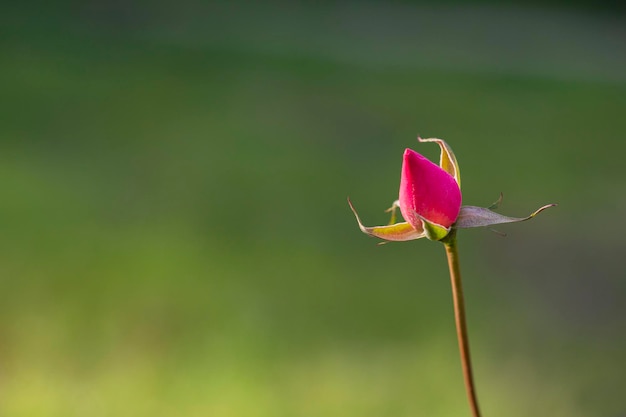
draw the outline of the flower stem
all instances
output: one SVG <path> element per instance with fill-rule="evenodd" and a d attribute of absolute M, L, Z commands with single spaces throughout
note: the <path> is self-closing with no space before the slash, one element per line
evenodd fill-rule
<path fill-rule="evenodd" d="M 466 320 L 465 307 L 459 263 L 456 235 L 456 231 L 452 230 L 450 234 L 442 241 L 445 247 L 448 263 L 450 273 L 456 326 L 461 360 L 466 390 L 473 417 L 481 417 L 479 409 L 473 376 L 470 356 L 469 341 Z"/>

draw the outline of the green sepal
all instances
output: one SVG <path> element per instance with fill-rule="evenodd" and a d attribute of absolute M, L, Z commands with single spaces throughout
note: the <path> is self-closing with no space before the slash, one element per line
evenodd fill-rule
<path fill-rule="evenodd" d="M 450 228 L 445 228 L 445 227 L 429 221 L 420 216 L 421 221 L 422 220 L 424 232 L 426 236 L 429 240 L 438 241 L 442 239 L 448 235 L 450 231 Z"/>

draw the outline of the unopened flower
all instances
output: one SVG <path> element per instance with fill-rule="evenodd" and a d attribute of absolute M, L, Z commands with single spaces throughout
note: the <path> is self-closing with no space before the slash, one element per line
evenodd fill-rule
<path fill-rule="evenodd" d="M 383 226 L 365 227 L 349 199 L 348 201 L 362 231 L 367 234 L 389 241 L 406 241 L 426 237 L 432 240 L 442 240 L 454 229 L 486 226 L 503 223 L 518 222 L 530 219 L 543 210 L 556 204 L 545 205 L 526 218 L 518 218 L 503 216 L 486 208 L 471 206 L 461 206 L 460 174 L 456 157 L 447 143 L 440 139 L 423 139 L 418 137 L 419 142 L 436 142 L 442 150 L 438 166 L 415 151 L 407 148 L 404 152 L 401 175 L 399 197 L 388 210 L 392 213 L 390 224 Z M 405 222 L 395 223 L 395 208 L 400 208 L 400 210 Z"/>

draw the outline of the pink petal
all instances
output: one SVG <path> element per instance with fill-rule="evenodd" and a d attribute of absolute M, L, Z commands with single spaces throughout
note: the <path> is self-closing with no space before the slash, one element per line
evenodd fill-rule
<path fill-rule="evenodd" d="M 399 197 L 400 207 L 403 217 L 416 229 L 422 229 L 421 217 L 431 222 L 449 228 L 456 220 L 459 214 L 461 205 L 461 191 L 455 179 L 448 173 L 441 168 L 418 153 L 410 149 L 406 149 L 403 157 L 403 161 Z"/>

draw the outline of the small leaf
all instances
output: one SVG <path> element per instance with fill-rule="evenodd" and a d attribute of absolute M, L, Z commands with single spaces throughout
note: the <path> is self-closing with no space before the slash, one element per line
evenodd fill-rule
<path fill-rule="evenodd" d="M 558 204 L 549 204 L 540 208 L 528 216 L 523 218 L 519 218 L 504 216 L 494 212 L 486 208 L 471 206 L 465 206 L 461 207 L 461 210 L 456 222 L 453 227 L 460 228 L 465 228 L 482 227 L 497 224 L 519 222 L 529 220 L 545 209 L 556 206 Z"/>

